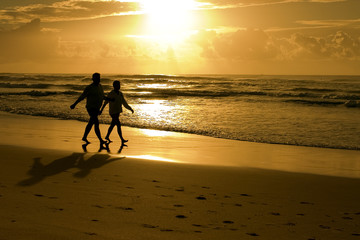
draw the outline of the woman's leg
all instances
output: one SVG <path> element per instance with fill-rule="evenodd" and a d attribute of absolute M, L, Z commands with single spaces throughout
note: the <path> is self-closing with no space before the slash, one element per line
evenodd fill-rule
<path fill-rule="evenodd" d="M 116 124 L 118 133 L 118 134 L 123 144 L 124 143 L 129 141 L 127 140 L 125 140 L 122 135 L 121 124 L 120 120 L 119 119 L 118 117 Z"/>
<path fill-rule="evenodd" d="M 112 119 L 110 126 L 109 126 L 107 134 L 105 138 L 107 140 L 110 142 L 112 142 L 109 137 L 110 137 L 110 135 L 113 129 L 116 124 L 116 119 L 119 118 L 115 115 L 117 114 L 112 114 L 110 115 Z"/>

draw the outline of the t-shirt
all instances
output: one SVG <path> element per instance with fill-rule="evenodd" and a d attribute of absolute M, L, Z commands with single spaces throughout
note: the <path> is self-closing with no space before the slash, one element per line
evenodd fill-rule
<path fill-rule="evenodd" d="M 114 101 L 109 101 L 109 113 L 110 115 L 120 113 L 122 112 L 122 105 L 124 104 L 125 100 L 123 95 L 121 91 L 118 92 L 120 93 L 116 93 L 113 89 L 108 95 L 107 97 Z"/>
<path fill-rule="evenodd" d="M 86 108 L 91 109 L 99 109 L 101 108 L 104 97 L 104 92 L 102 87 L 101 84 L 96 85 L 94 84 L 89 84 L 84 90 L 80 98 L 82 99 L 86 98 L 87 100 L 86 104 Z"/>

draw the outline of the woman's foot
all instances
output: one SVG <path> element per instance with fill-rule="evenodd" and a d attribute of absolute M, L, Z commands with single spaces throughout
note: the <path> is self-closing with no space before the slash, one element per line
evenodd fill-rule
<path fill-rule="evenodd" d="M 105 137 L 105 140 L 109 141 L 107 142 L 110 143 L 112 142 L 109 137 Z"/>
<path fill-rule="evenodd" d="M 124 143 L 128 142 L 128 140 L 122 139 L 121 138 L 122 143 Z"/>
<path fill-rule="evenodd" d="M 90 143 L 87 139 L 88 138 L 83 137 L 82 140 L 83 141 L 87 144 L 91 144 Z"/>

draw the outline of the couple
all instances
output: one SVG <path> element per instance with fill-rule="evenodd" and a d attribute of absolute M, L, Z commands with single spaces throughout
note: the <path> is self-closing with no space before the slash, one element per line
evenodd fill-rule
<path fill-rule="evenodd" d="M 107 142 L 101 138 L 101 135 L 99 125 L 98 115 L 100 115 L 107 104 L 109 103 L 109 112 L 112 119 L 111 124 L 108 130 L 107 134 L 105 138 L 108 142 L 111 142 L 110 135 L 114 127 L 117 126 L 118 133 L 123 145 L 128 141 L 123 138 L 121 128 L 121 124 L 119 118 L 120 114 L 122 111 L 122 105 L 133 113 L 135 111 L 129 106 L 120 90 L 120 81 L 114 81 L 113 84 L 114 89 L 105 97 L 103 89 L 100 83 L 100 74 L 95 72 L 92 76 L 93 83 L 87 86 L 83 92 L 77 100 L 69 108 L 74 109 L 79 102 L 86 98 L 87 99 L 86 106 L 90 119 L 86 127 L 82 140 L 87 144 L 91 143 L 86 139 L 93 125 L 95 129 L 95 132 L 99 140 L 101 145 Z M 105 101 L 103 104 L 103 99 Z"/>

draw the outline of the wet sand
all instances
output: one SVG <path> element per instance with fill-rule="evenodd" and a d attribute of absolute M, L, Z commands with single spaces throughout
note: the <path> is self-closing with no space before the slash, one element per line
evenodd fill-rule
<path fill-rule="evenodd" d="M 0 239 L 237 239 L 360 239 L 360 204 L 359 151 L 353 151 L 261 144 L 210 138 L 201 136 L 133 128 L 124 128 L 124 137 L 129 139 L 128 145 L 118 155 L 119 143 L 114 131 L 113 136 L 114 143 L 109 144 L 109 153 L 105 150 L 98 152 L 98 145 L 93 131 L 90 136 L 91 144 L 87 146 L 88 153 L 83 151 L 81 139 L 85 123 L 68 120 L 58 120 L 1 113 L 0 142 L 1 165 L 0 172 Z M 104 134 L 107 126 L 101 125 Z"/>

